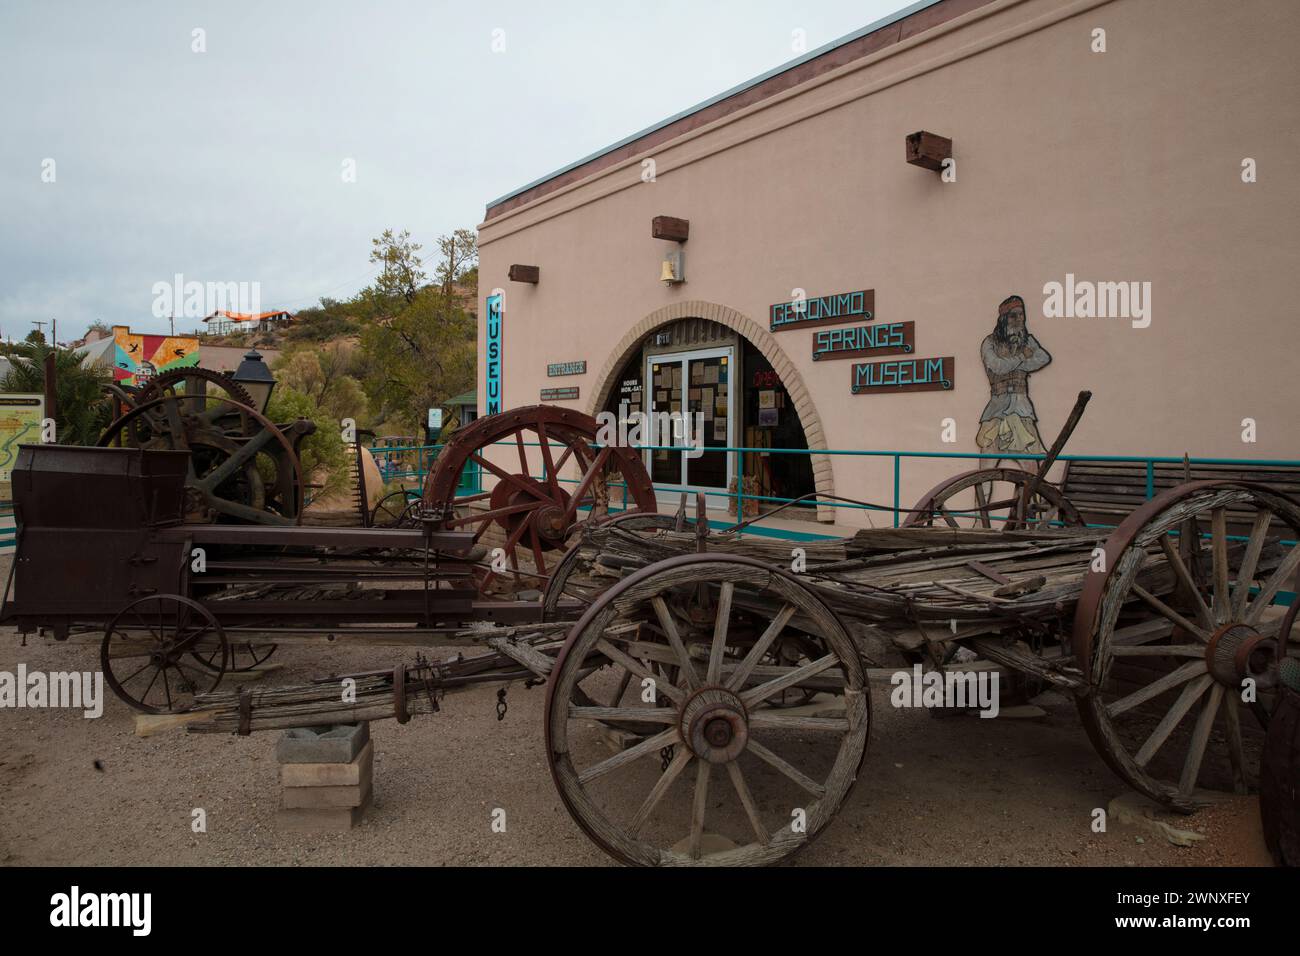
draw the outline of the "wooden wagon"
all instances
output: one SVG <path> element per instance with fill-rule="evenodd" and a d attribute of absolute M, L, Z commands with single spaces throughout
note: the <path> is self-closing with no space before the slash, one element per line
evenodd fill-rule
<path fill-rule="evenodd" d="M 194 526 L 157 518 L 180 493 L 175 475 L 113 474 L 137 510 L 102 538 L 122 560 L 95 604 L 69 604 L 77 585 L 59 577 L 69 514 L 20 506 L 19 574 L 55 573 L 55 580 L 20 588 L 5 617 L 25 628 L 99 623 L 106 671 L 131 658 L 162 672 L 243 644 L 254 654 L 278 633 L 359 631 L 421 643 L 476 642 L 484 652 L 286 687 L 223 691 L 190 686 L 190 730 L 243 732 L 432 713 L 448 691 L 477 683 L 546 681 L 546 754 L 558 792 L 577 823 L 612 857 L 633 864 L 765 864 L 784 860 L 825 830 L 860 775 L 871 726 L 872 684 L 935 674 L 954 689 L 997 675 L 1003 694 L 1030 694 L 1049 686 L 1071 696 L 1099 754 L 1133 788 L 1180 811 L 1197 807 L 1209 787 L 1243 791 L 1253 783 L 1258 721 L 1266 721 L 1275 686 L 1282 596 L 1300 565 L 1300 503 L 1261 484 L 1198 480 L 1175 487 L 1138 508 L 1113 531 L 1072 526 L 1057 494 L 1024 475 L 995 523 L 988 496 L 968 527 L 928 498 L 910 527 L 868 529 L 841 540 L 795 544 L 709 528 L 701 506 L 693 518 L 657 514 L 638 457 L 595 445 L 594 422 L 569 411 L 522 409 L 474 424 L 445 453 L 428 486 L 419 529 L 361 529 L 327 544 L 330 529 Z M 537 601 L 489 600 L 490 579 L 517 576 L 546 582 Z M 470 463 L 496 478 L 493 488 L 464 498 L 450 495 Z M 483 567 L 467 555 L 492 532 L 504 539 L 500 562 Z M 284 588 L 342 586 L 343 599 L 286 600 Z M 185 569 L 198 540 L 219 550 L 203 575 Z M 504 440 L 518 448 L 517 469 L 484 452 Z M 631 506 L 615 515 L 619 484 L 635 487 Z M 570 461 L 578 473 L 569 491 L 556 480 Z M 376 589 L 376 582 L 406 575 L 408 587 Z M 127 595 L 150 574 L 152 593 Z M 529 454 L 543 458 L 540 479 Z"/>

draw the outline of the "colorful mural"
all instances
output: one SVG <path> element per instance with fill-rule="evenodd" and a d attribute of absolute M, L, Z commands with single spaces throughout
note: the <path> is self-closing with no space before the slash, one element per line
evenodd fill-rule
<path fill-rule="evenodd" d="M 115 382 L 131 386 L 142 385 L 157 374 L 178 368 L 198 366 L 199 361 L 199 346 L 197 337 L 153 335 L 132 333 L 127 326 L 114 326 L 115 352 L 113 366 Z"/>

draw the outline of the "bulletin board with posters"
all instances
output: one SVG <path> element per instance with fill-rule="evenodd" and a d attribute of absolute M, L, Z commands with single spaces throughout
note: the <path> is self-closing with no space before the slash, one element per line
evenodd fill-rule
<path fill-rule="evenodd" d="M 131 332 L 127 326 L 115 326 L 113 330 L 115 342 L 113 369 L 115 383 L 130 386 L 139 386 L 161 373 L 180 368 L 193 367 L 199 364 L 199 343 L 197 337 L 153 335 Z"/>
<path fill-rule="evenodd" d="M 12 501 L 12 490 L 11 475 L 20 445 L 40 443 L 44 413 L 44 398 L 41 394 L 3 393 L 0 397 L 0 501 Z"/>

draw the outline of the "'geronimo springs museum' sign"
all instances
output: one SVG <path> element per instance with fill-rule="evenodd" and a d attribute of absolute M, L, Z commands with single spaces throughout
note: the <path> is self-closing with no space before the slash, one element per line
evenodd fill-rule
<path fill-rule="evenodd" d="M 934 390 L 948 390 L 953 388 L 954 370 L 954 359 L 950 357 L 907 359 L 869 363 L 858 363 L 853 366 L 852 387 L 853 394 Z"/>
<path fill-rule="evenodd" d="M 910 321 L 835 328 L 822 328 L 813 332 L 812 343 L 812 360 L 859 358 L 876 355 L 909 354 L 914 351 L 915 337 L 915 322 Z"/>
<path fill-rule="evenodd" d="M 874 290 L 862 290 L 818 297 L 801 298 L 786 302 L 770 305 L 770 331 L 775 332 L 798 328 L 835 324 L 843 324 L 854 321 L 870 321 L 874 316 Z"/>
<path fill-rule="evenodd" d="M 864 358 L 885 355 L 913 355 L 916 346 L 914 322 L 875 323 L 874 289 L 810 298 L 803 297 L 770 306 L 770 331 L 775 332 L 812 327 L 812 360 Z M 932 358 L 905 358 L 875 362 L 857 362 L 852 366 L 851 391 L 856 394 L 952 389 L 954 384 L 954 357 Z"/>

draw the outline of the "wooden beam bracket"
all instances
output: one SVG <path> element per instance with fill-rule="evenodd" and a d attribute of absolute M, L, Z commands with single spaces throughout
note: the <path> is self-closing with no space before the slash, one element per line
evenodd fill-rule
<path fill-rule="evenodd" d="M 534 284 L 538 284 L 540 276 L 540 267 L 533 265 L 512 264 L 509 268 L 508 277 L 510 281 Z"/>
<path fill-rule="evenodd" d="M 689 234 L 689 220 L 660 215 L 653 218 L 652 223 L 652 238 L 680 242 L 687 241 Z"/>
<path fill-rule="evenodd" d="M 952 140 L 926 131 L 919 131 L 906 136 L 906 160 L 910 164 L 934 171 L 942 171 L 943 161 L 952 157 Z"/>

